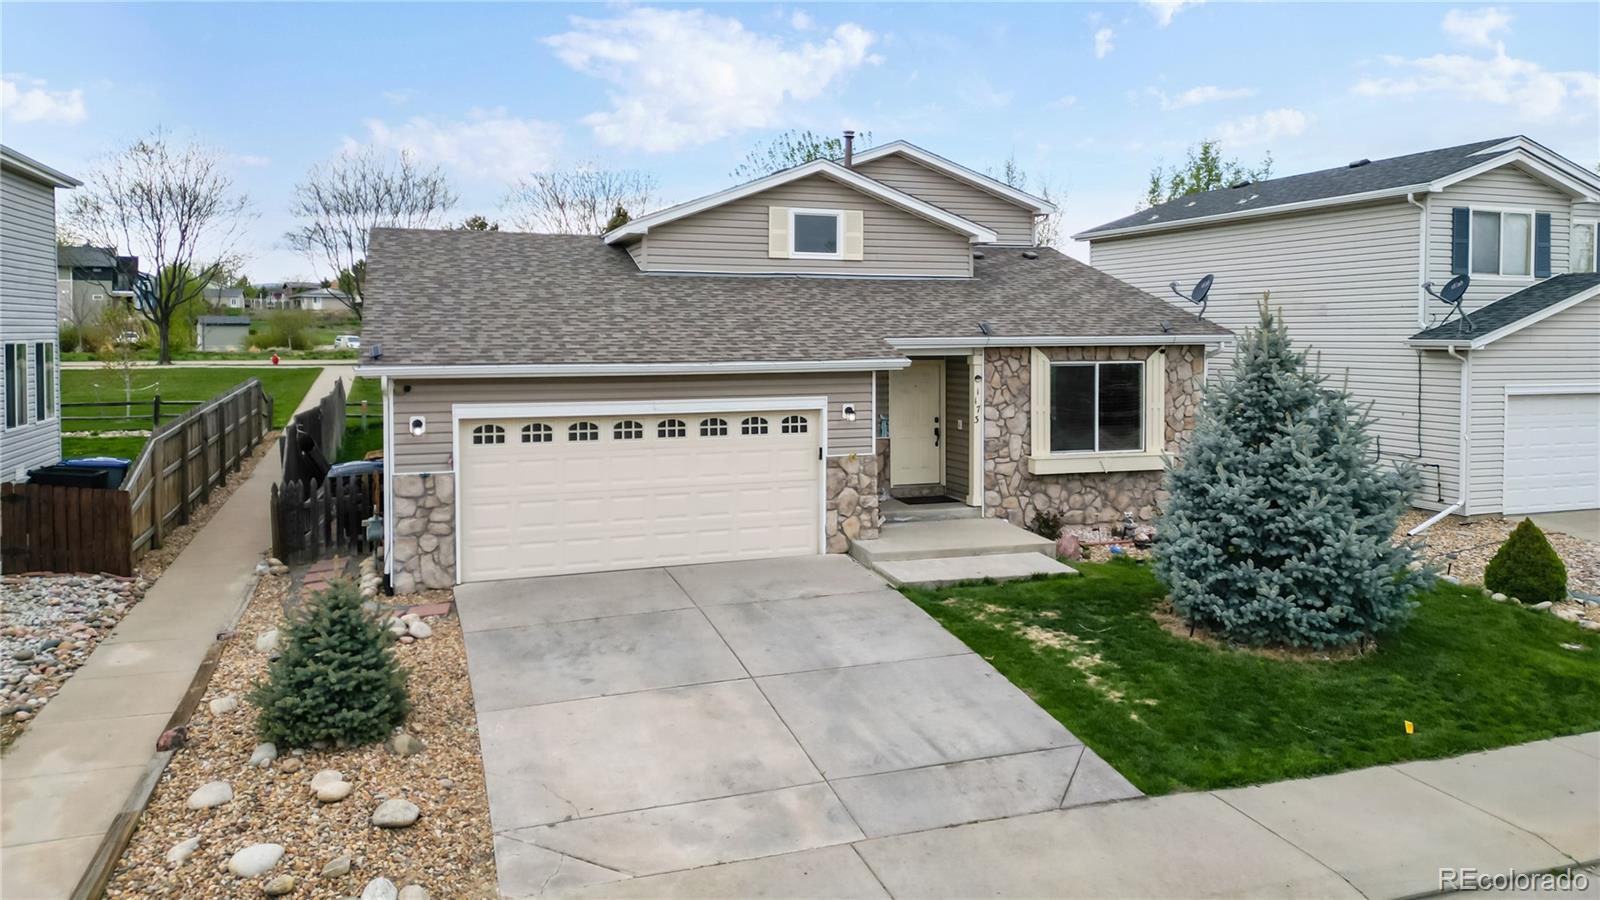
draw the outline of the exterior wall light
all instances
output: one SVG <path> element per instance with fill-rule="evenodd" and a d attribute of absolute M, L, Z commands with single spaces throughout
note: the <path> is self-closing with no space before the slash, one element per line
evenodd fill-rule
<path fill-rule="evenodd" d="M 409 428 L 412 435 L 416 436 L 420 436 L 424 434 L 426 430 L 426 422 L 424 416 L 412 416 L 409 421 Z"/>
<path fill-rule="evenodd" d="M 854 404 L 849 403 L 845 403 L 842 408 L 842 414 L 845 421 L 852 422 L 856 420 L 856 410 Z"/>

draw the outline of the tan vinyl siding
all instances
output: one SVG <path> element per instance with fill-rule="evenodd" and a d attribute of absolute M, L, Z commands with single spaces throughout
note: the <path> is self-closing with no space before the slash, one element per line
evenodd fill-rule
<path fill-rule="evenodd" d="M 60 460 L 59 415 L 42 422 L 34 421 L 35 404 L 33 370 L 37 342 L 57 343 L 58 312 L 54 189 L 8 170 L 0 174 L 0 205 L 5 209 L 0 218 L 0 341 L 26 343 L 27 406 L 23 416 L 27 424 L 4 430 L 4 418 L 0 416 L 0 481 L 14 480 L 19 472 Z M 5 396 L 4 371 L 0 368 L 0 404 Z M 56 401 L 54 408 L 59 410 L 59 375 Z"/>
<path fill-rule="evenodd" d="M 711 376 L 570 378 L 564 379 L 487 379 L 397 380 L 394 391 L 393 415 L 395 471 L 402 473 L 450 471 L 452 404 L 460 403 L 608 402 L 654 400 L 808 397 L 828 397 L 827 452 L 830 456 L 872 452 L 870 409 L 872 397 L 871 372 L 842 372 Z M 424 436 L 412 436 L 409 430 L 410 416 L 425 415 L 428 424 Z M 856 422 L 846 422 L 839 411 L 846 402 L 855 404 L 858 412 Z"/>
<path fill-rule="evenodd" d="M 1001 244 L 1033 245 L 1034 241 L 1034 217 L 1032 211 L 929 168 L 898 154 L 891 154 L 855 166 L 861 173 L 892 187 L 994 230 Z"/>
<path fill-rule="evenodd" d="M 1256 324 L 1262 295 L 1270 291 L 1272 307 L 1281 309 L 1298 347 L 1310 350 L 1324 372 L 1373 407 L 1376 433 L 1385 458 L 1426 463 L 1418 505 L 1437 506 L 1436 464 L 1448 503 L 1459 494 L 1457 448 L 1459 388 L 1447 366 L 1425 363 L 1421 381 L 1422 437 L 1419 460 L 1417 355 L 1404 341 L 1419 329 L 1417 296 L 1420 210 L 1402 200 L 1309 212 L 1144 236 L 1097 240 L 1091 245 L 1094 266 L 1174 304 L 1174 316 L 1194 315 L 1198 309 L 1173 296 L 1168 286 L 1174 280 L 1187 290 L 1207 272 L 1216 275 L 1206 318 L 1240 333 Z M 1231 358 L 1226 354 L 1211 359 L 1207 365 L 1213 382 L 1231 369 Z"/>
<path fill-rule="evenodd" d="M 1470 178 L 1428 198 L 1430 226 L 1427 278 L 1440 285 L 1451 277 L 1452 209 L 1456 207 L 1522 209 L 1551 214 L 1551 273 L 1567 272 L 1571 217 L 1571 198 L 1566 194 L 1534 178 L 1515 166 L 1507 166 Z M 1535 283 L 1534 277 L 1507 277 L 1473 274 L 1467 297 L 1467 309 L 1475 309 Z M 1431 301 L 1430 315 L 1438 316 L 1440 304 Z"/>
<path fill-rule="evenodd" d="M 648 237 L 646 236 L 626 246 L 626 249 L 638 267 L 642 270 L 647 269 L 647 245 Z"/>
<path fill-rule="evenodd" d="M 973 269 L 968 237 L 855 191 L 819 174 L 786 184 L 650 229 L 649 236 L 648 270 L 653 272 L 770 273 L 806 273 L 969 277 Z M 863 260 L 776 259 L 768 255 L 769 207 L 862 210 L 864 222 Z"/>
<path fill-rule="evenodd" d="M 950 496 L 965 500 L 970 484 L 970 454 L 971 434 L 968 428 L 970 393 L 969 361 L 966 356 L 945 358 L 945 408 L 942 419 L 941 439 L 945 449 L 945 485 Z"/>
<path fill-rule="evenodd" d="M 1471 383 L 1469 447 L 1470 467 L 1470 515 L 1501 512 L 1504 467 L 1505 388 L 1509 385 L 1593 384 L 1600 391 L 1600 357 L 1594 350 L 1600 346 L 1600 299 L 1591 299 L 1471 353 Z"/>

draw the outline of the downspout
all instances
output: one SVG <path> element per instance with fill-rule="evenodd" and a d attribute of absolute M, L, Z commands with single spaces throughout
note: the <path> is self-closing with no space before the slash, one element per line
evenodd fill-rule
<path fill-rule="evenodd" d="M 1423 463 L 1424 449 L 1423 427 L 1425 406 L 1423 381 L 1425 350 L 1416 349 L 1415 400 L 1415 454 L 1406 456 L 1422 468 L 1431 467 L 1435 469 L 1437 502 L 1443 503 L 1442 480 L 1442 467 L 1437 463 Z M 1417 201 L 1414 192 L 1407 192 L 1406 201 L 1419 209 L 1419 233 L 1417 297 L 1417 316 L 1419 329 L 1425 327 L 1427 294 L 1422 285 L 1428 281 L 1428 207 L 1426 203 Z M 1437 517 L 1425 523 L 1419 528 L 1426 528 L 1436 521 Z"/>
<path fill-rule="evenodd" d="M 1470 441 L 1471 427 L 1471 355 L 1464 356 L 1458 353 L 1454 344 L 1446 347 L 1448 354 L 1460 363 L 1459 391 L 1458 455 L 1458 498 L 1464 509 L 1463 515 L 1470 515 Z"/>

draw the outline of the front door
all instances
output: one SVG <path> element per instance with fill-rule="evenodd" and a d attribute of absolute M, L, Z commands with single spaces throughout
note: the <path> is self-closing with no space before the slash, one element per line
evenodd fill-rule
<path fill-rule="evenodd" d="M 928 484 L 943 483 L 942 458 L 943 425 L 941 421 L 944 363 L 942 359 L 914 360 L 909 367 L 891 372 L 889 377 L 890 471 L 892 485 Z"/>

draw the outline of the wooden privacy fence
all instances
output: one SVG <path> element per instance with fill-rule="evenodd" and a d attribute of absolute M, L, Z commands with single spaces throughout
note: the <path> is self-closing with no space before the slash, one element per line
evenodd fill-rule
<path fill-rule="evenodd" d="M 346 422 L 346 395 L 341 379 L 330 392 L 314 407 L 298 413 L 285 429 L 280 449 L 284 483 L 322 480 L 329 467 L 336 459 L 342 444 Z"/>
<path fill-rule="evenodd" d="M 253 378 L 157 426 L 117 489 L 103 489 L 8 483 L 0 493 L 0 571 L 107 572 L 128 576 L 144 551 L 161 546 L 167 530 L 188 522 L 193 511 L 210 498 L 210 491 L 240 466 L 271 427 L 273 400 Z"/>
<path fill-rule="evenodd" d="M 28 571 L 74 572 L 101 572 L 124 576 L 132 575 L 134 559 L 129 538 L 131 527 L 129 494 L 116 489 L 0 483 L 0 555 L 0 568 L 9 573 Z"/>
<path fill-rule="evenodd" d="M 371 548 L 367 535 L 366 521 L 377 509 L 377 479 L 374 474 L 331 475 L 322 481 L 286 482 L 271 489 L 273 555 L 285 563 L 311 562 L 335 552 L 367 553 Z"/>

